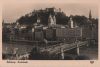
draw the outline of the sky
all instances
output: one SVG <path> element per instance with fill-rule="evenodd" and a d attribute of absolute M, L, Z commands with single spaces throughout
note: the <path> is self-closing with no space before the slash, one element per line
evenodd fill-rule
<path fill-rule="evenodd" d="M 90 9 L 93 17 L 94 18 L 98 18 L 98 5 L 94 4 L 88 4 L 82 3 L 84 4 L 78 3 L 55 3 L 57 2 L 53 3 L 42 3 L 36 2 L 38 3 L 28 2 L 13 2 L 11 3 L 7 3 L 3 4 L 2 15 L 2 17 L 5 22 L 9 22 L 10 23 L 14 22 L 19 18 L 24 15 L 31 12 L 35 9 L 36 10 L 38 10 L 42 8 L 43 9 L 47 8 L 54 7 L 58 9 L 58 8 L 62 8 L 61 9 L 67 16 L 74 15 L 83 15 L 87 17 L 88 17 Z"/>

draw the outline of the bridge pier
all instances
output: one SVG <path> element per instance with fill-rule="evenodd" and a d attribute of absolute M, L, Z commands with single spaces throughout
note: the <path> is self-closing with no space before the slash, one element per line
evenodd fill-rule
<path fill-rule="evenodd" d="M 61 50 L 61 59 L 64 60 L 64 51 L 62 47 Z"/>
<path fill-rule="evenodd" d="M 80 55 L 79 49 L 79 45 L 77 43 L 77 48 L 76 52 L 77 50 L 77 55 Z"/>

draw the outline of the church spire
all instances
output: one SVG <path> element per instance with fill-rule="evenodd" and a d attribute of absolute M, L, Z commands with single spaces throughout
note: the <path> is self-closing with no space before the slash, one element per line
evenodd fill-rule
<path fill-rule="evenodd" d="M 40 19 L 37 13 L 37 21 L 38 25 L 40 23 Z"/>
<path fill-rule="evenodd" d="M 56 25 L 56 18 L 54 14 L 53 16 L 50 14 L 48 19 L 49 25 Z"/>
<path fill-rule="evenodd" d="M 93 19 L 92 18 L 91 10 L 90 9 L 89 16 L 89 20 Z"/>

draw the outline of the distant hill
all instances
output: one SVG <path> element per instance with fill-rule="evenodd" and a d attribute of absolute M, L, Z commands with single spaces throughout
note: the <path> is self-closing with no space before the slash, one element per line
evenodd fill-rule
<path fill-rule="evenodd" d="M 54 8 L 48 8 L 44 10 L 34 10 L 34 11 L 30 13 L 25 15 L 25 16 L 20 17 L 17 21 L 18 22 L 21 24 L 26 24 L 30 25 L 35 23 L 37 20 L 37 14 L 38 16 L 41 20 L 41 24 L 46 25 L 48 24 L 48 18 L 50 14 L 55 15 L 56 19 L 57 22 L 55 23 L 64 25 L 68 23 L 69 17 L 67 16 L 62 12 L 56 12 L 55 13 Z M 47 9 L 48 9 L 48 10 L 47 11 Z"/>
<path fill-rule="evenodd" d="M 72 17 L 73 21 L 79 26 L 83 25 L 88 23 L 88 18 L 84 16 L 74 15 L 76 16 L 69 16 L 69 17 L 67 16 L 66 15 L 64 12 L 59 11 L 55 11 L 55 8 L 47 8 L 43 10 L 42 9 L 38 10 L 35 10 L 30 13 L 25 15 L 25 16 L 20 17 L 20 18 L 16 21 L 19 22 L 19 24 L 24 25 L 22 24 L 31 25 L 35 23 L 36 23 L 37 19 L 37 17 L 39 17 L 41 21 L 41 24 L 46 25 L 48 25 L 48 18 L 50 14 L 53 15 L 55 15 L 56 19 L 56 23 L 59 24 L 64 25 L 68 24 L 70 18 L 71 17 Z M 90 21 L 97 22 L 98 22 L 98 19 L 94 19 L 94 18 Z"/>

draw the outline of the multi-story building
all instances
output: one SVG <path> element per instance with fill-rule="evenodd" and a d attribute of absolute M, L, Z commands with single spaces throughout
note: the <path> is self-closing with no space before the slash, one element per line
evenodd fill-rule
<path fill-rule="evenodd" d="M 45 30 L 45 38 L 48 40 L 55 40 L 55 29 L 51 28 L 49 28 Z"/>
<path fill-rule="evenodd" d="M 78 28 L 57 28 L 56 31 L 56 36 L 57 40 L 64 41 L 64 40 L 69 41 L 81 38 L 82 36 L 82 29 L 77 27 Z"/>

